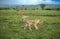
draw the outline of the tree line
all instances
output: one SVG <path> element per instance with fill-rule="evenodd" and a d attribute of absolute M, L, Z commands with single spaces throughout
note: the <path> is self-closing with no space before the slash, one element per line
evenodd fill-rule
<path fill-rule="evenodd" d="M 39 3 L 40 7 L 34 7 L 36 8 L 32 7 L 34 8 L 24 6 L 20 7 L 21 6 L 9 7 L 0 7 L 0 10 L 60 10 L 59 6 L 58 8 L 52 8 L 50 7 L 44 8 L 48 5 L 44 4 L 40 4 Z"/>

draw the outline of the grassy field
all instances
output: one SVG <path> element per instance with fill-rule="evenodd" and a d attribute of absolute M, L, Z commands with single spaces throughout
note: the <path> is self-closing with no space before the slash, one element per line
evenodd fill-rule
<path fill-rule="evenodd" d="M 60 39 L 60 11 L 54 10 L 49 10 L 51 11 L 47 10 L 22 10 L 24 11 L 21 10 L 18 12 L 14 10 L 0 10 L 0 39 Z M 33 26 L 32 24 L 32 30 L 31 31 L 27 29 L 25 31 L 23 28 L 25 25 L 26 24 L 22 21 L 21 14 L 23 11 L 25 16 L 26 15 L 29 16 L 29 19 L 40 19 L 44 21 L 44 24 L 42 25 L 38 25 L 39 29 L 39 30 L 36 31 Z"/>

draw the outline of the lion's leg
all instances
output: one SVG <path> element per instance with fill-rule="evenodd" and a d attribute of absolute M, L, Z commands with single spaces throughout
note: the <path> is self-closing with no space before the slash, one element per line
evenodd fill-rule
<path fill-rule="evenodd" d="M 31 24 L 29 24 L 29 30 L 31 30 Z"/>
<path fill-rule="evenodd" d="M 34 24 L 35 29 L 38 30 L 37 24 Z"/>
<path fill-rule="evenodd" d="M 27 28 L 28 24 L 26 24 L 24 28 L 25 30 Z"/>

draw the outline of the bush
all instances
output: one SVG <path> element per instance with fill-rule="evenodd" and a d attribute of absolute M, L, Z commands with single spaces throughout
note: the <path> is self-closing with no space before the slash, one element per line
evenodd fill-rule
<path fill-rule="evenodd" d="M 53 10 L 51 8 L 47 8 L 44 10 Z"/>
<path fill-rule="evenodd" d="M 11 8 L 0 8 L 0 10 L 9 10 Z"/>
<path fill-rule="evenodd" d="M 55 9 L 58 10 L 60 10 L 60 8 Z"/>

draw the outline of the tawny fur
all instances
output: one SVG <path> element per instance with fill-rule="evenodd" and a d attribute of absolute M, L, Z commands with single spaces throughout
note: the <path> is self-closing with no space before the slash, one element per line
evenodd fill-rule
<path fill-rule="evenodd" d="M 37 31 L 38 29 L 38 24 L 43 24 L 43 21 L 41 20 L 29 20 L 28 17 L 30 16 L 22 16 L 23 21 L 24 21 L 26 26 L 23 28 L 26 29 L 26 27 L 29 27 L 30 31 L 31 29 L 31 28 L 32 23 Z"/>

